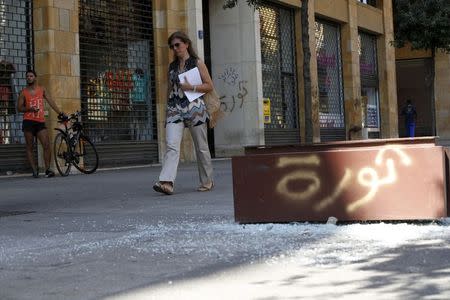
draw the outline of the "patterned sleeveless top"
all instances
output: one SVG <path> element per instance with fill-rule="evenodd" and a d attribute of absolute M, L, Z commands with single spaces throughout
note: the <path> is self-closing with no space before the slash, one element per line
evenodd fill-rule
<path fill-rule="evenodd" d="M 196 67 L 197 65 L 197 59 L 190 56 L 185 63 L 184 70 L 179 70 L 179 62 L 177 61 L 172 62 L 169 66 L 169 83 L 171 87 L 169 94 L 167 106 L 166 123 L 176 123 L 183 122 L 185 127 L 191 127 L 200 125 L 206 123 L 207 119 L 209 118 L 205 104 L 202 97 L 196 99 L 191 102 L 188 100 L 180 86 L 178 75 Z"/>

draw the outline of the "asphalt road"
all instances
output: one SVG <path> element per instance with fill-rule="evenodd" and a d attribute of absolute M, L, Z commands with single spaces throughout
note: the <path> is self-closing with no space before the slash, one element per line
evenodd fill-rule
<path fill-rule="evenodd" d="M 53 178 L 9 177 L 0 178 L 0 299 L 273 299 L 360 299 L 364 297 L 372 299 L 450 299 L 450 227 L 447 219 L 431 224 L 355 224 L 343 226 L 308 223 L 244 225 L 234 223 L 230 160 L 214 161 L 216 186 L 212 192 L 202 193 L 196 192 L 197 170 L 194 164 L 180 165 L 175 195 L 169 196 L 157 194 L 151 188 L 160 170 L 160 166 L 147 166 L 136 168 L 100 171 L 91 175 L 74 175 Z"/>

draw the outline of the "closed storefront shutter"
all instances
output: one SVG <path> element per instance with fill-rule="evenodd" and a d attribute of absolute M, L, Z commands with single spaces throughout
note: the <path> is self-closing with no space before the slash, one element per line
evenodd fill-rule
<path fill-rule="evenodd" d="M 368 133 L 368 138 L 379 138 L 380 126 L 379 92 L 378 68 L 377 65 L 377 47 L 376 49 L 377 40 L 376 36 L 362 32 L 359 32 L 359 48 L 360 66 L 361 88 L 361 94 L 363 102 L 364 116 L 364 128 Z"/>
<path fill-rule="evenodd" d="M 259 8 L 260 20 L 261 50 L 262 68 L 263 93 L 267 114 L 265 117 L 265 139 L 266 145 L 296 143 L 300 142 L 298 115 L 296 62 L 295 51 L 296 47 L 295 42 L 294 10 L 274 5 L 264 4 Z"/>
<path fill-rule="evenodd" d="M 26 85 L 26 70 L 33 67 L 32 4 L 32 0 L 3 0 L 0 6 L 0 174 L 10 171 L 23 171 L 31 169 L 26 159 L 25 141 L 22 130 L 22 114 L 17 114 L 17 100 L 20 92 Z"/>
<path fill-rule="evenodd" d="M 340 32 L 338 24 L 317 20 L 315 24 L 316 53 L 317 57 L 318 86 L 319 90 L 319 110 L 320 136 L 322 142 L 346 140 L 343 95 L 342 67 L 340 41 Z"/>
<path fill-rule="evenodd" d="M 152 2 L 147 0 L 121 0 L 115 1 L 93 0 L 80 0 L 79 14 L 81 96 L 81 103 L 83 114 L 83 120 L 87 133 L 99 150 L 100 166 L 107 166 L 158 162 L 155 94 Z"/>

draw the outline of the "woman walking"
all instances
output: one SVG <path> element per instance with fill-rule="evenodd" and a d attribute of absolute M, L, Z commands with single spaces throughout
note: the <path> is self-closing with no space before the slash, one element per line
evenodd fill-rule
<path fill-rule="evenodd" d="M 175 180 L 180 156 L 180 146 L 184 128 L 188 128 L 193 139 L 197 160 L 200 183 L 197 191 L 209 191 L 213 188 L 212 167 L 211 158 L 208 146 L 207 135 L 207 121 L 209 117 L 202 97 L 196 99 L 190 102 L 184 92 L 189 91 L 193 92 L 206 93 L 210 92 L 213 88 L 212 80 L 206 66 L 198 57 L 188 36 L 182 32 L 175 32 L 169 37 L 168 42 L 170 48 L 174 54 L 174 60 L 169 64 L 168 85 L 168 96 L 166 120 L 166 151 L 161 172 L 158 181 L 154 184 L 153 189 L 158 192 L 170 195 L 173 193 Z M 178 76 L 196 67 L 198 68 L 203 84 L 195 85 L 191 85 L 187 79 L 181 83 Z"/>

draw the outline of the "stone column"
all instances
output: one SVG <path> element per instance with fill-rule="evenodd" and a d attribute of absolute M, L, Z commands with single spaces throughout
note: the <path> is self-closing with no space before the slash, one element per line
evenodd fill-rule
<path fill-rule="evenodd" d="M 188 0 L 188 9 L 187 13 L 188 33 L 193 43 L 194 48 L 195 48 L 200 59 L 204 60 L 204 43 L 203 36 L 201 39 L 199 36 L 199 31 L 203 31 L 203 19 L 202 0 Z"/>
<path fill-rule="evenodd" d="M 309 31 L 309 43 L 311 55 L 310 66 L 311 93 L 311 113 L 312 131 L 310 135 L 312 134 L 312 143 L 320 142 L 320 133 L 319 110 L 319 91 L 318 84 L 317 55 L 316 51 L 315 28 L 315 14 L 314 10 L 315 6 L 315 0 L 309 0 L 308 7 Z"/>
<path fill-rule="evenodd" d="M 398 137 L 398 119 L 397 96 L 396 78 L 395 59 L 395 49 L 390 42 L 394 40 L 392 4 L 392 0 L 383 0 L 380 8 L 383 10 L 383 15 L 384 35 L 380 36 L 378 40 L 378 64 L 379 84 L 381 124 L 381 138 L 394 138 Z"/>
<path fill-rule="evenodd" d="M 305 143 L 306 141 L 306 125 L 305 121 L 306 113 L 305 109 L 304 76 L 303 72 L 304 66 L 304 54 L 302 46 L 302 30 L 296 30 L 295 39 L 296 48 L 297 70 L 296 69 L 297 75 L 298 99 L 298 113 L 300 132 L 300 142 Z M 295 28 L 301 28 L 302 22 L 301 10 L 296 10 L 295 17 Z"/>
<path fill-rule="evenodd" d="M 345 119 L 345 123 L 346 131 L 352 128 L 359 128 L 362 130 L 352 131 L 350 138 L 353 139 L 362 139 L 363 115 L 363 111 L 361 99 L 360 63 L 358 47 L 358 40 L 357 5 L 356 0 L 348 0 L 348 23 L 343 24 L 341 28 L 341 37 L 342 57 L 343 73 L 344 95 Z"/>
<path fill-rule="evenodd" d="M 78 0 L 54 0 L 52 1 L 33 1 L 34 56 L 38 82 L 40 85 L 44 86 L 51 97 L 62 110 L 69 113 L 80 109 L 80 72 L 79 51 Z M 47 116 L 47 127 L 49 130 L 51 142 L 53 141 L 54 133 L 53 129 L 57 124 L 57 115 L 47 104 L 46 108 Z"/>
<path fill-rule="evenodd" d="M 168 21 L 167 2 L 162 0 L 154 0 L 153 3 L 154 49 L 155 53 L 155 76 L 156 98 L 157 130 L 159 160 L 162 162 L 165 150 L 165 121 L 168 85 L 167 78 L 170 51 L 167 45 L 168 33 Z"/>
<path fill-rule="evenodd" d="M 450 145 L 450 125 L 449 121 L 450 113 L 450 54 L 445 53 L 440 50 L 436 50 L 435 55 L 435 78 L 434 87 L 435 91 L 436 127 L 436 134 L 443 141 L 445 145 Z"/>
<path fill-rule="evenodd" d="M 211 21 L 211 44 L 212 78 L 222 103 L 221 108 L 226 115 L 214 130 L 216 156 L 223 157 L 243 154 L 245 146 L 264 144 L 262 70 L 260 40 L 259 13 L 248 6 L 245 1 L 239 1 L 235 8 L 224 10 L 222 1 L 210 0 Z"/>

